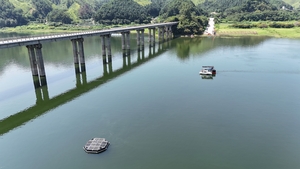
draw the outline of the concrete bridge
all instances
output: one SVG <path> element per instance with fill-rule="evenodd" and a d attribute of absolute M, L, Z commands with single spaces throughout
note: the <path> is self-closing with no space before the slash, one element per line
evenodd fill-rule
<path fill-rule="evenodd" d="M 155 34 L 156 28 L 158 31 L 158 40 L 159 42 L 173 38 L 172 31 L 172 26 L 177 25 L 179 22 L 169 22 L 167 23 L 161 23 L 144 25 L 103 30 L 82 32 L 57 35 L 46 35 L 34 37 L 12 39 L 4 40 L 0 41 L 0 49 L 13 47 L 20 46 L 27 46 L 33 78 L 36 81 L 35 88 L 43 86 L 47 84 L 46 79 L 46 75 L 43 58 L 42 51 L 42 44 L 48 42 L 53 42 L 63 40 L 70 40 L 72 44 L 73 48 L 73 53 L 75 69 L 75 73 L 85 72 L 85 66 L 84 47 L 83 43 L 85 37 L 96 36 L 100 36 L 102 45 L 102 54 L 103 64 L 107 64 L 112 62 L 111 51 L 111 34 L 116 33 L 121 33 L 122 38 L 121 42 L 124 56 L 130 56 L 130 31 L 137 31 L 137 45 L 139 50 L 144 50 L 144 30 L 149 28 L 150 46 L 155 42 Z"/>
<path fill-rule="evenodd" d="M 35 89 L 36 100 L 36 104 L 22 111 L 16 113 L 6 118 L 0 120 L 0 136 L 38 117 L 48 112 L 48 111 L 68 102 L 80 96 L 85 93 L 90 91 L 123 74 L 149 61 L 165 52 L 170 45 L 170 41 L 166 43 L 160 44 L 159 43 L 157 52 L 155 49 L 155 45 L 151 48 L 149 48 L 149 53 L 145 57 L 145 51 L 143 50 L 138 52 L 138 56 L 137 61 L 130 60 L 130 57 L 123 57 L 123 66 L 116 70 L 112 70 L 113 63 L 103 64 L 103 74 L 94 80 L 87 83 L 86 72 L 76 74 L 76 87 L 56 96 L 52 98 L 49 97 L 48 89 L 47 85 L 40 87 Z"/>

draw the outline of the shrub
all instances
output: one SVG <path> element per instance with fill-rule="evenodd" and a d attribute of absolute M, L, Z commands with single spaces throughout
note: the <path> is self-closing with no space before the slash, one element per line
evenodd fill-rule
<path fill-rule="evenodd" d="M 268 28 L 268 25 L 264 23 L 261 23 L 256 25 L 258 26 L 256 27 L 261 28 Z"/>
<path fill-rule="evenodd" d="M 235 28 L 242 28 L 242 29 L 255 27 L 255 25 L 246 23 L 243 23 L 239 24 L 238 23 L 230 25 Z"/>

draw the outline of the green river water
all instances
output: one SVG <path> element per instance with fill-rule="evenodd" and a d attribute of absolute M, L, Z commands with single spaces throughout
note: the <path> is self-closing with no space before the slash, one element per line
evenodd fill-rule
<path fill-rule="evenodd" d="M 120 36 L 112 36 L 112 63 L 104 67 L 102 63 L 100 37 L 86 38 L 84 42 L 86 62 L 86 72 L 80 75 L 75 75 L 71 41 L 62 41 L 42 44 L 47 80 L 47 86 L 38 89 L 34 88 L 28 55 L 26 47 L 17 47 L 1 50 L 0 59 L 0 169 L 86 169 L 90 168 L 109 169 L 294 169 L 300 168 L 300 57 L 299 53 L 300 39 L 281 39 L 257 37 L 229 38 L 178 38 L 161 44 L 157 43 L 154 49 L 146 43 L 144 51 L 139 53 L 137 50 L 135 36 L 131 37 L 131 56 L 123 58 Z M 103 137 L 112 143 L 107 151 L 100 154 L 86 154 L 82 148 L 87 140 L 94 137 Z M 214 65 L 218 75 L 212 78 L 200 76 L 199 72 L 202 65 Z"/>

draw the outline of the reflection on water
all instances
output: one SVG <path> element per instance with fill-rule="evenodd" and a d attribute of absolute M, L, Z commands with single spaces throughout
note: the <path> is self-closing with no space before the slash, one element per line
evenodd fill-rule
<path fill-rule="evenodd" d="M 234 47 L 238 47 L 251 48 L 257 46 L 269 38 L 263 37 L 254 37 L 232 38 L 225 38 L 221 37 L 211 38 L 188 38 L 185 37 L 181 38 L 175 39 L 171 42 L 172 46 L 176 46 L 176 53 L 178 58 L 182 60 L 185 60 L 191 57 L 199 57 L 199 54 L 208 52 L 216 48 L 222 48 L 227 47 L 231 48 Z"/>
<path fill-rule="evenodd" d="M 113 70 L 113 62 L 107 64 L 103 64 L 103 75 L 99 77 L 94 80 L 88 82 L 86 72 L 76 73 L 76 87 L 61 94 L 52 98 L 49 98 L 49 93 L 47 85 L 35 85 L 39 81 L 33 77 L 33 82 L 35 87 L 36 103 L 34 106 L 30 107 L 25 110 L 16 113 L 12 115 L 7 118 L 0 120 L 0 126 L 5 126 L 0 128 L 0 135 L 1 135 L 37 117 L 54 108 L 66 103 L 83 94 L 115 78 L 132 69 L 141 65 L 158 56 L 164 52 L 168 43 L 164 44 L 158 44 L 158 49 L 156 52 L 156 46 L 149 48 L 149 55 L 145 58 L 145 50 L 138 51 L 137 57 L 138 57 L 136 62 L 131 61 L 131 57 L 130 55 L 123 57 L 123 65 L 120 69 Z"/>
<path fill-rule="evenodd" d="M 137 52 L 136 41 L 133 36 L 130 57 L 123 57 L 119 39 L 114 45 L 112 63 L 103 65 L 101 55 L 100 43 L 97 38 L 85 39 L 86 71 L 75 75 L 70 42 L 48 44 L 43 45 L 47 82 L 47 86 L 34 89 L 27 54 L 19 55 L 17 51 L 7 50 L 0 59 L 7 64 L 0 68 L 0 150 L 0 169 L 41 168 L 45 169 L 62 168 L 107 168 L 111 169 L 156 168 L 173 169 L 192 168 L 223 169 L 241 168 L 246 169 L 261 168 L 265 169 L 300 168 L 299 155 L 300 140 L 299 127 L 300 73 L 299 40 L 279 39 L 268 39 L 264 41 L 260 39 L 198 38 L 191 39 L 181 38 L 157 46 L 151 51 L 146 44 L 144 52 Z M 97 155 L 87 155 L 81 148 L 90 137 L 106 137 L 113 144 L 107 152 Z M 215 77 L 203 77 L 198 74 L 202 65 L 215 65 L 218 75 Z"/>
<path fill-rule="evenodd" d="M 217 75 L 200 75 L 202 79 L 208 79 L 213 80 L 213 78 Z"/>
<path fill-rule="evenodd" d="M 164 43 L 157 46 L 159 48 L 166 48 L 175 49 L 176 53 L 175 55 L 181 60 L 186 60 L 195 57 L 203 57 L 208 52 L 216 48 L 222 48 L 225 46 L 235 46 L 250 47 L 255 46 L 263 42 L 266 38 L 249 38 L 244 38 L 239 39 L 215 38 L 178 38 Z M 4 77 L 6 82 L 10 81 L 8 86 L 5 82 L 0 84 L 1 89 L 0 90 L 0 100 L 4 100 L 6 98 L 14 98 L 8 95 L 10 90 L 17 94 L 15 88 L 22 88 L 23 92 L 29 91 L 27 88 L 17 86 L 19 84 L 9 78 L 17 75 L 23 76 L 22 78 L 27 79 L 30 71 L 30 66 L 28 54 L 26 47 L 14 47 L 16 48 L 1 49 L 0 66 L 0 80 L 3 74 L 8 77 Z M 70 41 L 60 41 L 52 43 L 45 43 L 42 48 L 43 52 L 47 79 L 43 79 L 46 85 L 47 80 L 63 70 L 74 67 L 72 53 L 72 46 Z M 86 60 L 89 60 L 97 58 L 101 58 L 101 45 L 100 38 L 93 37 L 91 38 L 86 38 L 84 42 L 85 46 L 85 54 Z M 123 56 L 122 66 L 123 68 L 132 66 L 131 57 L 126 57 L 126 54 L 123 52 L 120 41 L 120 37 L 113 37 L 111 42 L 112 46 L 113 59 L 118 59 L 115 57 L 119 54 Z M 76 74 L 76 86 L 87 83 L 88 79 L 87 78 L 86 72 L 80 74 Z M 105 76 L 114 71 L 112 64 L 103 65 L 103 75 Z M 49 94 L 43 90 L 36 92 L 36 96 L 38 99 L 41 95 L 45 99 L 51 97 L 51 93 Z M 11 65 L 15 65 L 22 70 L 15 72 L 16 75 L 12 75 L 11 70 L 7 71 Z M 133 55 L 135 55 L 136 45 L 136 41 L 133 35 L 130 44 L 133 48 Z M 145 59 L 145 52 L 137 52 L 137 59 L 139 61 Z M 39 81 L 35 77 L 33 79 L 34 88 L 38 88 L 41 86 Z M 155 53 L 155 47 L 148 51 L 149 57 Z M 200 76 L 204 79 L 213 79 L 212 77 L 206 76 Z M 11 111 L 10 113 L 2 114 L 1 118 L 13 113 Z M 49 65 L 54 68 L 49 69 Z M 90 69 L 91 65 L 86 68 Z M 71 72 L 69 76 L 73 76 Z M 26 70 L 26 77 L 24 70 Z M 14 34 L 13 36 L 19 36 Z M 36 100 L 40 102 L 40 99 Z M 75 67 L 75 72 L 77 72 Z"/>

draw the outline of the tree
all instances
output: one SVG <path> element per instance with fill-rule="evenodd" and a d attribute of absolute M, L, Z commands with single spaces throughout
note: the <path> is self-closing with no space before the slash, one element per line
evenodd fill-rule
<path fill-rule="evenodd" d="M 13 27 L 15 26 L 27 24 L 28 22 L 27 18 L 23 15 L 23 11 L 20 9 L 16 9 L 9 1 L 5 0 L 0 0 L 0 27 Z"/>
<path fill-rule="evenodd" d="M 147 12 L 150 16 L 155 17 L 159 16 L 159 13 L 164 6 L 170 1 L 166 0 L 151 0 L 151 3 L 145 6 L 145 8 Z"/>
<path fill-rule="evenodd" d="M 37 15 L 38 18 L 45 18 L 52 9 L 51 3 L 47 0 L 32 0 L 32 4 L 34 5 L 35 9 L 35 11 L 38 11 L 34 14 Z"/>
<path fill-rule="evenodd" d="M 96 13 L 94 17 L 94 21 L 101 23 L 107 23 L 107 20 L 118 20 L 119 25 L 120 24 L 130 24 L 131 22 L 140 23 L 149 23 L 149 21 L 147 17 L 148 16 L 143 6 L 140 5 L 132 0 L 113 0 L 109 2 L 101 6 L 101 7 Z"/>
<path fill-rule="evenodd" d="M 180 23 L 177 25 L 177 29 L 173 30 L 174 34 L 179 34 L 184 35 L 184 34 L 188 35 L 195 34 L 201 34 L 204 32 L 204 28 L 207 24 L 207 18 L 203 16 L 200 16 L 200 11 L 199 13 L 198 9 L 191 0 L 174 0 L 169 3 L 161 10 L 160 14 L 163 20 L 166 21 L 177 21 Z"/>
<path fill-rule="evenodd" d="M 88 19 L 92 17 L 94 13 L 94 11 L 91 5 L 87 4 L 83 4 L 80 6 L 79 13 L 79 17 L 82 19 Z"/>
<path fill-rule="evenodd" d="M 72 20 L 65 9 L 55 8 L 57 9 L 55 9 L 49 13 L 47 17 L 48 19 L 48 21 L 53 22 L 60 22 L 65 24 L 69 24 L 73 21 Z"/>

